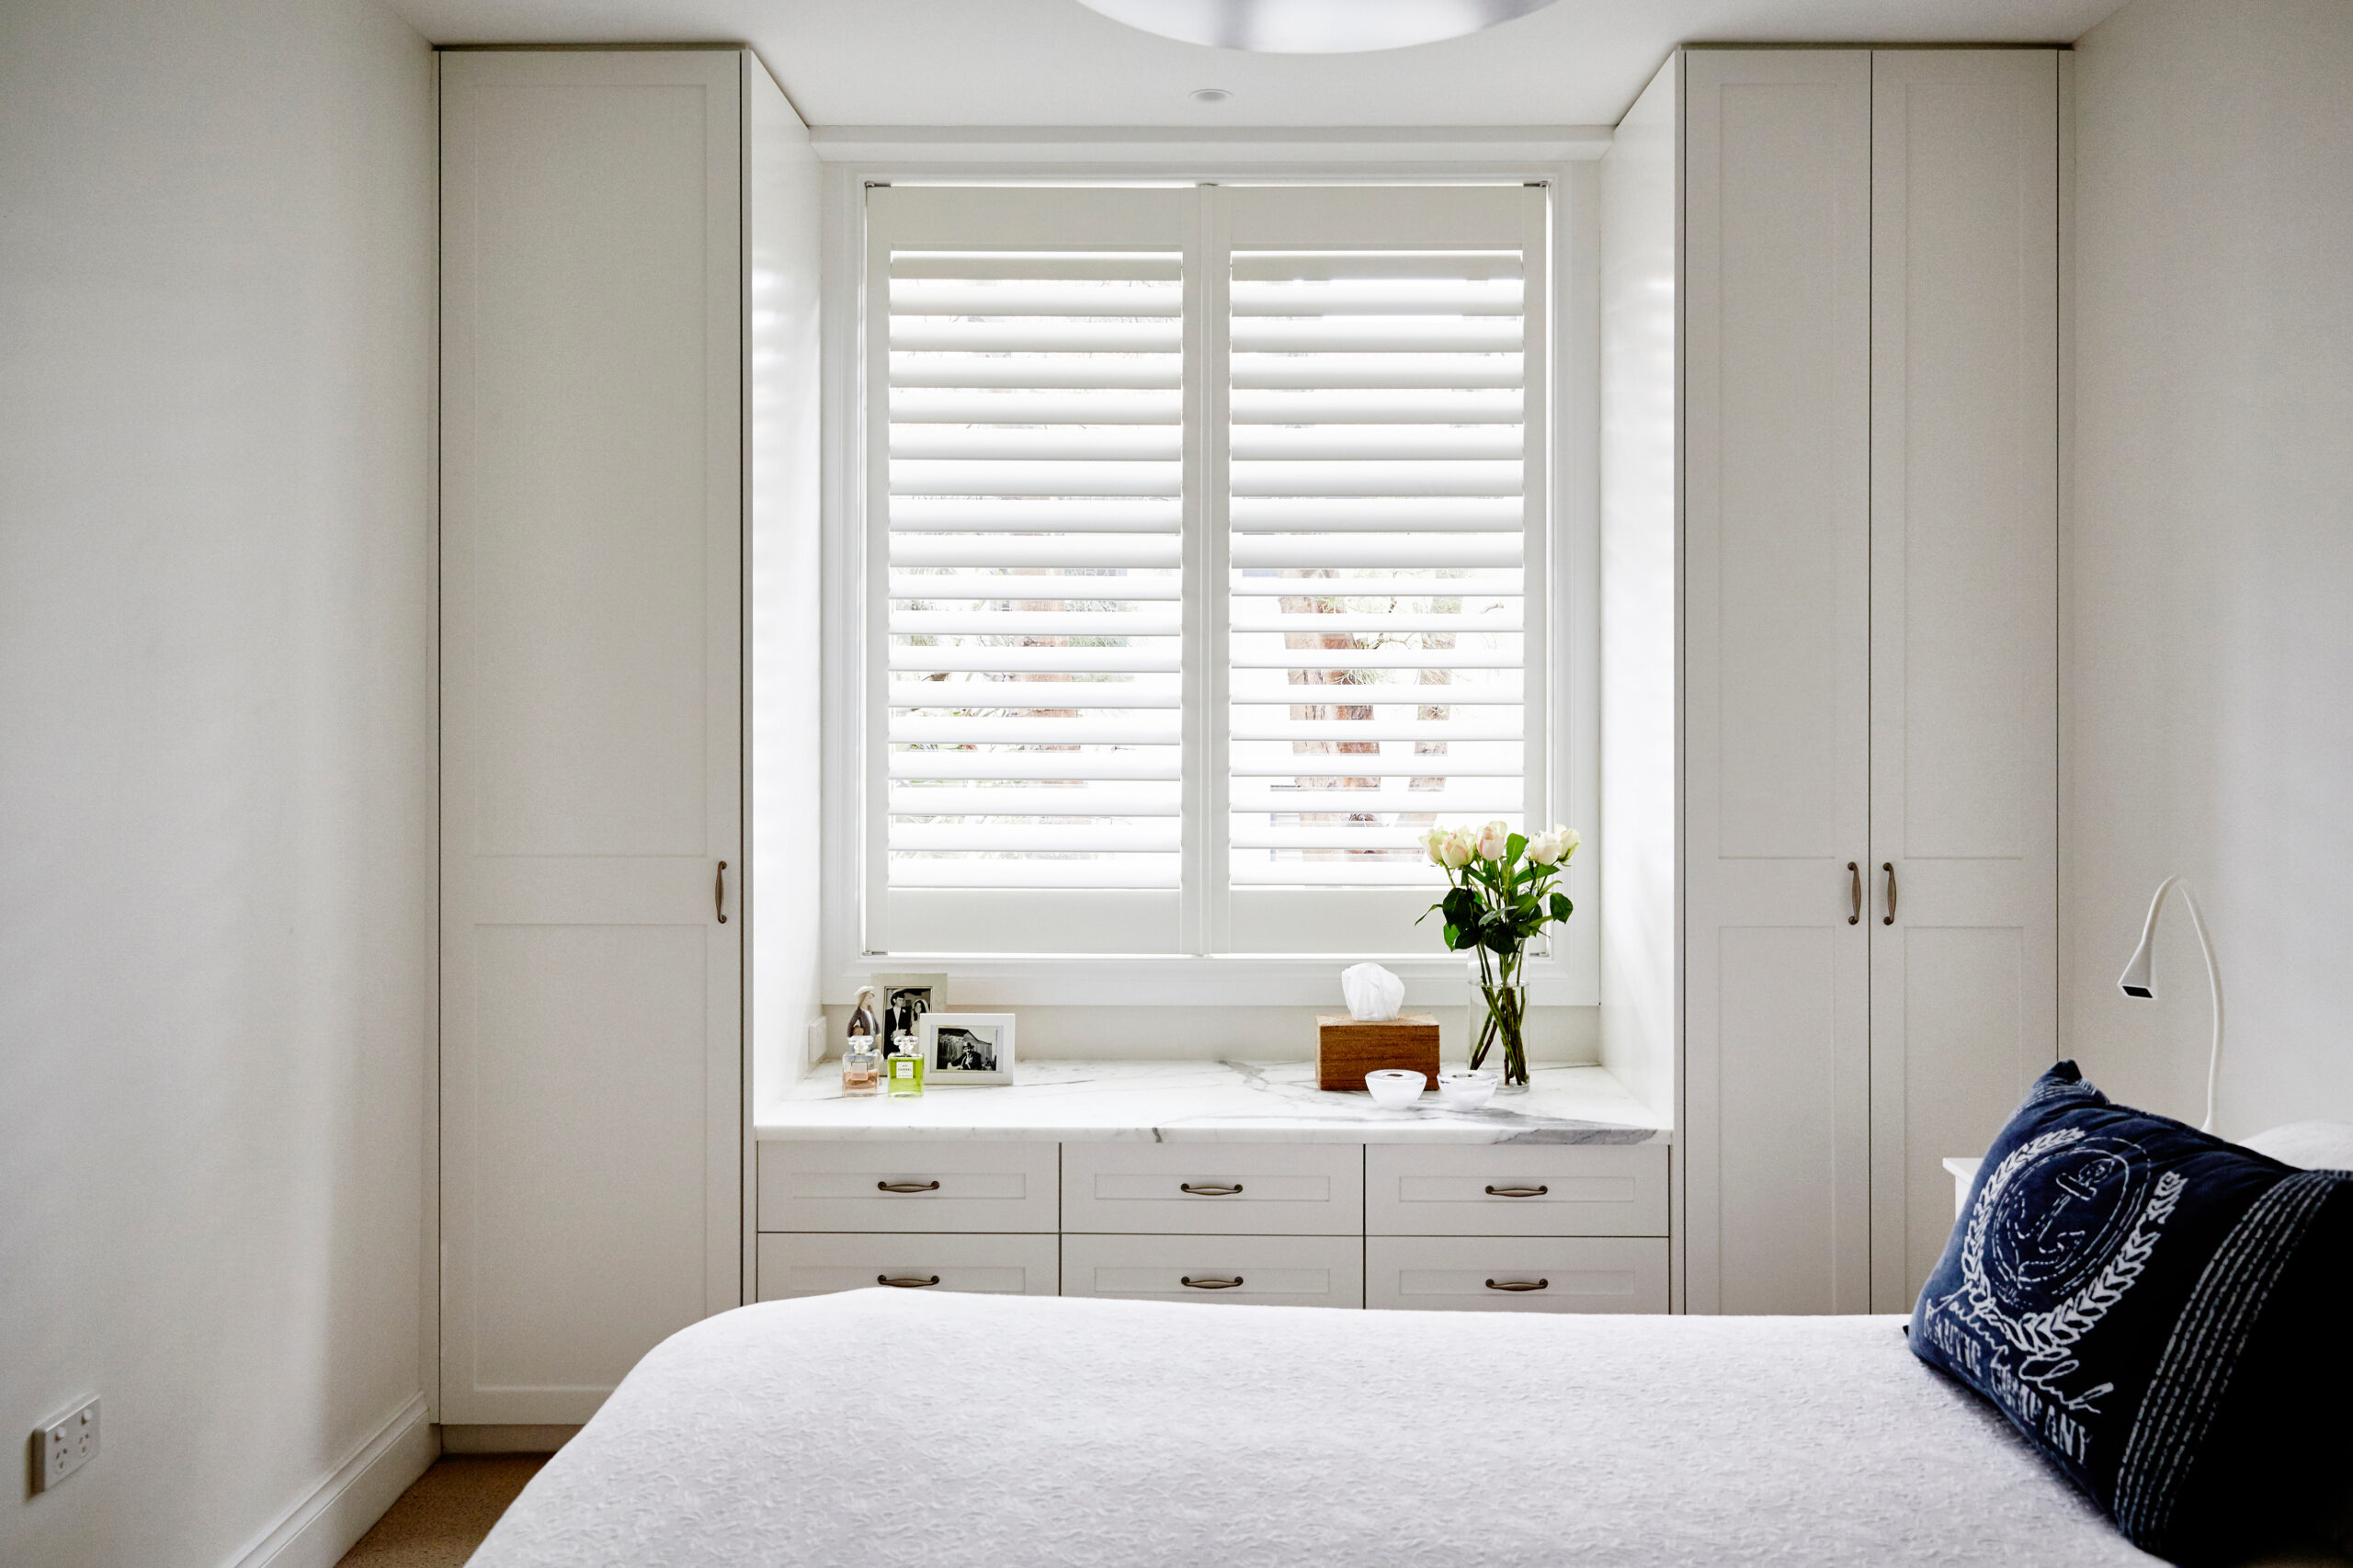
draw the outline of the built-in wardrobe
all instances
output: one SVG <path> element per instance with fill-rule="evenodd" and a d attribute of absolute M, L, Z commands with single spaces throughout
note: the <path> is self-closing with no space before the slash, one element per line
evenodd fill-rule
<path fill-rule="evenodd" d="M 2057 692 L 2063 51 L 2047 49 L 1725 49 L 1679 52 L 1631 110 L 1603 165 L 1604 1029 L 1619 1057 L 1673 1060 L 1678 1105 L 1679 1299 L 1690 1312 L 1802 1312 L 1906 1310 L 1952 1221 L 1944 1156 L 1979 1154 L 2057 1046 Z"/>
<path fill-rule="evenodd" d="M 756 891 L 746 876 L 761 822 L 809 821 L 815 801 L 815 171 L 804 130 L 757 59 L 739 49 L 447 51 L 442 54 L 441 925 L 438 1411 L 448 1428 L 582 1423 L 642 1354 L 676 1329 L 746 1301 L 747 1042 L 778 1050 L 813 1008 L 813 871 L 784 857 Z M 747 970 L 759 972 L 761 1012 L 748 1007 Z M 756 687 L 764 733 L 745 726 Z"/>

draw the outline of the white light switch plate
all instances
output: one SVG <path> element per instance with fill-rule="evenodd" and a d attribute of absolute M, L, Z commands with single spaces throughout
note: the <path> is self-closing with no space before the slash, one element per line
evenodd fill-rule
<path fill-rule="evenodd" d="M 53 1487 L 97 1454 L 99 1447 L 100 1401 L 94 1397 L 85 1404 L 40 1428 L 38 1435 L 40 1446 L 40 1485 L 45 1491 Z"/>

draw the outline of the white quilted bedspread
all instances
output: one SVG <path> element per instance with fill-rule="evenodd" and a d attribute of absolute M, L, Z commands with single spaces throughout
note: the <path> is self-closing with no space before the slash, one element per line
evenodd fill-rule
<path fill-rule="evenodd" d="M 476 1568 L 1029 1568 L 1564 1565 L 2021 1568 L 2153 1563 L 2042 1465 L 1990 1409 L 1910 1357 L 1896 1317 L 1746 1319 L 1365 1312 L 876 1291 L 750 1306 L 685 1330 L 654 1350 L 527 1490 L 472 1560 Z"/>

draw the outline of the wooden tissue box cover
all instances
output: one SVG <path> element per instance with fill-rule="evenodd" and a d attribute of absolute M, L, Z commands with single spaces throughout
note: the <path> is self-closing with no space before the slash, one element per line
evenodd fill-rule
<path fill-rule="evenodd" d="M 1439 1060 L 1439 1028 L 1433 1015 L 1406 1012 L 1392 1021 L 1358 1021 L 1347 1015 L 1318 1015 L 1317 1087 L 1326 1090 L 1364 1090 L 1366 1074 L 1393 1069 L 1423 1072 L 1429 1081 L 1425 1091 L 1435 1089 Z"/>

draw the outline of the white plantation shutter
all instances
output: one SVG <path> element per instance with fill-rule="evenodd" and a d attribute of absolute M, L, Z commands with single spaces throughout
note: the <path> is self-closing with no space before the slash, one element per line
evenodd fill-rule
<path fill-rule="evenodd" d="M 945 210 L 882 235 L 871 303 L 887 345 L 877 376 L 883 404 L 879 535 L 883 897 L 921 947 L 978 950 L 1037 940 L 1067 947 L 1119 929 L 1072 922 L 1073 894 L 1157 890 L 1149 921 L 1162 947 L 1172 938 L 1182 842 L 1183 514 L 1185 294 L 1182 230 L 1169 224 L 1161 244 L 1107 244 L 1065 222 L 1072 193 L 875 192 Z"/>
<path fill-rule="evenodd" d="M 889 189 L 870 192 L 869 946 L 880 951 L 1415 951 L 1437 945 L 1412 919 L 1440 881 L 1415 842 L 1427 826 L 1527 819 L 1541 790 L 1541 563 L 1543 199 L 1532 189 L 1256 187 L 1210 191 Z"/>
<path fill-rule="evenodd" d="M 1232 255 L 1228 870 L 1233 886 L 1432 886 L 1443 881 L 1416 843 L 1429 827 L 1524 821 L 1526 781 L 1524 261 L 1514 250 L 1245 251 Z"/>
<path fill-rule="evenodd" d="M 1445 882 L 1417 842 L 1426 830 L 1502 820 L 1522 829 L 1544 794 L 1544 620 L 1546 208 L 1540 189 L 1486 187 L 1233 191 L 1228 194 L 1222 583 L 1222 811 L 1213 825 L 1224 880 L 1222 944 L 1231 950 L 1415 951 L 1437 946 L 1436 923 L 1412 924 Z"/>

